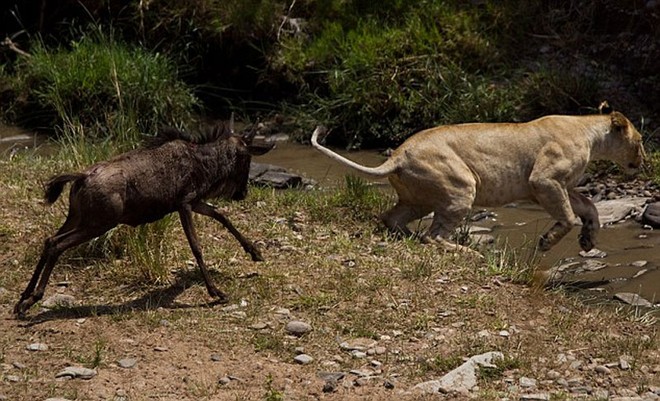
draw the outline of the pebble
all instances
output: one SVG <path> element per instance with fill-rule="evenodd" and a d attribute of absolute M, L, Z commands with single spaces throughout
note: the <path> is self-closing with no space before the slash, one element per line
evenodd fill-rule
<path fill-rule="evenodd" d="M 536 387 L 537 383 L 537 380 L 532 378 L 522 377 L 519 379 L 519 383 L 521 387 L 526 388 L 531 388 Z"/>
<path fill-rule="evenodd" d="M 551 398 L 549 394 L 547 393 L 536 393 L 534 394 L 524 394 L 520 395 L 519 400 L 522 401 L 549 401 Z"/>
<path fill-rule="evenodd" d="M 48 346 L 46 344 L 40 343 L 34 343 L 26 346 L 26 349 L 30 351 L 44 351 L 48 350 Z"/>
<path fill-rule="evenodd" d="M 640 261 L 635 261 L 630 264 L 631 266 L 636 267 L 645 267 L 648 263 L 648 261 L 644 260 L 638 260 Z"/>
<path fill-rule="evenodd" d="M 164 352 L 168 351 L 168 348 L 166 347 L 161 346 L 157 346 L 153 348 L 154 351 L 159 352 Z"/>
<path fill-rule="evenodd" d="M 70 366 L 56 374 L 55 378 L 64 378 L 73 379 L 77 378 L 81 379 L 88 380 L 94 377 L 97 373 L 95 370 L 82 367 Z"/>
<path fill-rule="evenodd" d="M 614 298 L 625 303 L 633 306 L 652 307 L 653 305 L 651 302 L 634 293 L 625 292 L 615 293 Z"/>
<path fill-rule="evenodd" d="M 285 328 L 287 332 L 296 336 L 301 336 L 311 331 L 312 330 L 312 326 L 306 322 L 294 320 L 287 323 L 286 328 Z"/>
<path fill-rule="evenodd" d="M 366 338 L 357 338 L 351 340 L 345 341 L 339 344 L 340 348 L 341 348 L 347 351 L 351 351 L 355 350 L 364 352 L 370 348 L 374 348 L 376 345 L 376 341 L 372 339 Z"/>
<path fill-rule="evenodd" d="M 135 367 L 137 363 L 137 359 L 133 358 L 123 358 L 117 362 L 120 367 L 128 369 Z"/>
<path fill-rule="evenodd" d="M 251 325 L 250 328 L 254 330 L 262 330 L 268 328 L 268 324 L 263 322 L 258 322 Z"/>
<path fill-rule="evenodd" d="M 611 372 L 611 371 L 608 367 L 601 365 L 599 365 L 595 367 L 595 371 L 598 373 L 603 374 L 608 374 L 608 376 Z"/>
<path fill-rule="evenodd" d="M 20 362 L 13 362 L 12 365 L 15 368 L 21 370 L 26 368 L 27 366 L 24 364 Z"/>
<path fill-rule="evenodd" d="M 367 353 L 357 350 L 353 350 L 349 352 L 353 358 L 359 359 L 363 359 L 367 357 Z"/>
<path fill-rule="evenodd" d="M 596 248 L 594 248 L 587 252 L 583 251 L 579 251 L 579 255 L 584 258 L 603 258 L 607 257 L 607 253 Z"/>
<path fill-rule="evenodd" d="M 218 383 L 222 385 L 226 385 L 230 383 L 231 381 L 231 379 L 227 376 L 223 376 L 225 377 L 221 377 L 218 381 Z"/>
<path fill-rule="evenodd" d="M 299 354 L 301 355 L 297 355 L 294 359 L 295 362 L 302 365 L 306 365 L 314 361 L 314 359 L 310 356 L 306 354 Z"/>
<path fill-rule="evenodd" d="M 620 369 L 624 370 L 628 370 L 631 368 L 630 364 L 628 360 L 622 357 L 619 361 L 619 365 Z"/>
<path fill-rule="evenodd" d="M 15 375 L 6 375 L 4 379 L 10 382 L 19 382 L 21 380 L 19 376 Z"/>
<path fill-rule="evenodd" d="M 551 370 L 547 372 L 547 378 L 551 380 L 556 380 L 560 378 L 561 376 L 562 375 L 558 372 L 554 370 Z"/>
<path fill-rule="evenodd" d="M 322 389 L 323 393 L 331 393 L 336 391 L 337 389 L 337 381 L 331 380 L 325 382 Z"/>
<path fill-rule="evenodd" d="M 45 308 L 66 307 L 72 307 L 75 303 L 75 299 L 72 295 L 62 294 L 54 294 L 42 302 L 41 306 Z"/>
<path fill-rule="evenodd" d="M 218 354 L 211 354 L 210 359 L 214 362 L 218 362 L 222 360 L 222 357 Z"/>
<path fill-rule="evenodd" d="M 66 398 L 57 397 L 55 398 L 49 398 L 44 401 L 72 401 Z"/>
<path fill-rule="evenodd" d="M 338 381 L 344 378 L 346 374 L 343 372 L 324 372 L 322 371 L 317 373 L 317 376 L 321 379 L 325 381 Z"/>

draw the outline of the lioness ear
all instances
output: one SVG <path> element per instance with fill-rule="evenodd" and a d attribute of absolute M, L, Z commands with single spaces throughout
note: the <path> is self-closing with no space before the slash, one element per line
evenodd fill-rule
<path fill-rule="evenodd" d="M 615 128 L 623 128 L 627 127 L 628 123 L 627 119 L 624 115 L 619 112 L 614 111 L 610 114 L 612 126 Z"/>

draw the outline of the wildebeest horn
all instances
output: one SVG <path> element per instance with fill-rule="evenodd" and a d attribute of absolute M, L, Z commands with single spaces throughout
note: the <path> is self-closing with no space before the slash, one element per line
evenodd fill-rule
<path fill-rule="evenodd" d="M 232 135 L 235 133 L 234 126 L 234 112 L 231 112 L 230 116 L 229 125 L 229 130 Z"/>

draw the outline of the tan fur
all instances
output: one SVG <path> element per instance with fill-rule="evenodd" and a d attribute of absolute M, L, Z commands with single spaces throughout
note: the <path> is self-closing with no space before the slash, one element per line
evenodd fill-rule
<path fill-rule="evenodd" d="M 448 237 L 473 206 L 499 206 L 518 200 L 530 200 L 542 206 L 558 222 L 539 240 L 539 249 L 548 250 L 572 229 L 579 217 L 584 224 L 579 238 L 581 247 L 588 250 L 593 247 L 599 226 L 596 208 L 590 200 L 573 190 L 591 160 L 611 160 L 628 170 L 636 170 L 642 165 L 644 154 L 641 135 L 624 115 L 616 111 L 608 115 L 574 116 L 548 116 L 526 123 L 480 123 L 440 126 L 419 132 L 408 139 L 379 167 L 363 167 L 318 144 L 318 137 L 322 130 L 319 126 L 312 136 L 312 145 L 328 156 L 357 170 L 376 177 L 387 177 L 398 194 L 398 203 L 381 216 L 385 224 L 392 231 L 406 235 L 412 234 L 406 225 L 411 221 L 434 211 L 433 221 L 423 241 L 440 243 L 444 248 L 453 249 L 458 247 L 448 241 Z"/>

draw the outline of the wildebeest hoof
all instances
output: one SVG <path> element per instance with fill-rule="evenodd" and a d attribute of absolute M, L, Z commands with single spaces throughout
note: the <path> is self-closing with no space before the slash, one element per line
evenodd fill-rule
<path fill-rule="evenodd" d="M 253 249 L 250 253 L 253 261 L 263 261 L 265 260 L 259 251 L 255 249 Z"/>
<path fill-rule="evenodd" d="M 228 299 L 227 295 L 213 286 L 207 288 L 208 293 L 211 297 L 215 298 L 219 301 L 222 302 L 226 302 Z"/>
<path fill-rule="evenodd" d="M 538 249 L 539 250 L 544 252 L 550 250 L 552 246 L 549 240 L 546 236 L 542 236 L 539 240 L 537 247 Z"/>
<path fill-rule="evenodd" d="M 590 236 L 586 236 L 580 235 L 578 238 L 579 244 L 582 250 L 586 251 L 587 252 L 594 248 L 595 244 L 591 237 Z"/>
<path fill-rule="evenodd" d="M 26 311 L 30 308 L 31 304 L 28 304 L 26 300 L 22 300 L 24 301 L 19 301 L 15 306 L 13 312 L 15 316 L 19 319 L 24 319 L 26 314 Z"/>

